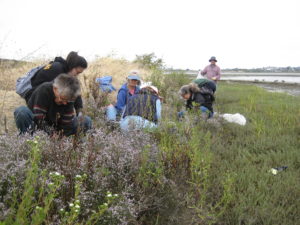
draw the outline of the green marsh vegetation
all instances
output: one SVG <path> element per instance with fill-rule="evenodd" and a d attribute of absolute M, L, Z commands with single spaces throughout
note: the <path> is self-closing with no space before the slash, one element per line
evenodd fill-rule
<path fill-rule="evenodd" d="M 300 186 L 300 103 L 299 98 L 280 93 L 270 93 L 256 86 L 219 82 L 214 109 L 219 113 L 241 113 L 248 119 L 245 127 L 219 120 L 208 122 L 201 120 L 196 112 L 192 112 L 182 121 L 177 121 L 176 114 L 184 106 L 177 93 L 181 85 L 188 83 L 192 80 L 183 74 L 162 75 L 161 69 L 155 68 L 150 79 L 158 87 L 165 102 L 163 106 L 163 120 L 159 129 L 133 132 L 125 134 L 116 129 L 107 128 L 103 123 L 104 116 L 96 101 L 87 101 L 86 113 L 93 116 L 95 131 L 83 138 L 79 143 L 74 138 L 50 139 L 40 132 L 38 141 L 30 136 L 18 137 L 14 134 L 7 134 L 0 137 L 0 203 L 2 224 L 11 224 L 23 221 L 28 224 L 180 224 L 297 224 L 300 219 L 299 210 Z M 280 166 L 289 166 L 286 170 L 274 175 L 268 170 Z"/>

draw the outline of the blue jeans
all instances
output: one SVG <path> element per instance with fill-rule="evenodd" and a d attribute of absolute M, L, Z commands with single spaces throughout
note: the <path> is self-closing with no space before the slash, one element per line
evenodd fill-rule
<path fill-rule="evenodd" d="M 16 124 L 16 125 L 20 132 L 20 134 L 22 134 L 28 131 L 33 129 L 34 125 L 33 117 L 34 117 L 32 112 L 28 107 L 24 106 L 19 106 L 14 112 L 14 117 Z"/>
<path fill-rule="evenodd" d="M 147 128 L 155 128 L 158 126 L 155 123 L 143 118 L 139 116 L 135 116 L 131 115 L 132 116 L 127 116 L 120 121 L 120 126 L 123 131 L 140 130 L 138 129 Z"/>
<path fill-rule="evenodd" d="M 21 134 L 22 134 L 31 130 L 33 131 L 34 123 L 33 117 L 34 118 L 32 111 L 27 107 L 25 106 L 19 106 L 14 112 L 14 116 L 17 128 L 19 129 L 20 133 Z M 68 135 L 76 134 L 79 130 L 85 132 L 90 129 L 92 128 L 92 121 L 90 117 L 86 116 L 84 116 L 83 121 L 79 122 L 78 118 L 76 116 L 72 121 L 72 130 Z"/>
<path fill-rule="evenodd" d="M 213 112 L 212 112 L 207 108 L 204 106 L 200 106 L 200 109 L 203 115 L 207 114 L 207 118 L 212 118 L 213 116 Z"/>
<path fill-rule="evenodd" d="M 211 112 L 208 108 L 204 106 L 200 106 L 200 108 L 199 108 L 202 114 L 202 115 L 206 117 L 207 114 L 207 118 L 212 118 L 213 116 L 213 112 Z M 178 119 L 180 119 L 184 117 L 184 114 L 188 111 L 181 111 L 177 113 Z"/>

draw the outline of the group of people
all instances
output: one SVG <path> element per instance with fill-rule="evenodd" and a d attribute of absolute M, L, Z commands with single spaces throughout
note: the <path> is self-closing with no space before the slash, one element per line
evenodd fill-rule
<path fill-rule="evenodd" d="M 17 127 L 21 134 L 28 132 L 32 133 L 36 130 L 43 130 L 50 135 L 59 134 L 67 136 L 79 134 L 81 132 L 85 132 L 92 128 L 92 122 L 91 118 L 83 114 L 83 102 L 81 96 L 81 92 L 80 83 L 77 76 L 87 68 L 88 64 L 86 60 L 75 52 L 70 52 L 65 60 L 61 57 L 57 57 L 48 64 L 38 69 L 30 80 L 31 88 L 23 95 L 27 106 L 20 106 L 15 110 L 14 115 Z M 150 84 L 142 84 L 139 72 L 135 70 L 130 72 L 127 78 L 127 82 L 119 89 L 117 97 L 116 104 L 107 106 L 106 111 L 106 117 L 108 122 L 119 123 L 121 130 L 129 130 L 145 128 L 153 128 L 157 127 L 161 118 L 162 103 L 158 88 Z M 186 112 L 193 108 L 199 109 L 202 114 L 209 118 L 213 117 L 213 110 L 214 94 L 216 90 L 216 83 L 220 78 L 220 68 L 215 65 L 217 61 L 215 57 L 210 58 L 211 65 L 207 66 L 201 73 L 204 77 L 198 78 L 192 83 L 181 87 L 179 91 L 180 96 L 186 100 L 186 111 L 180 112 L 178 117 L 183 117 Z"/>

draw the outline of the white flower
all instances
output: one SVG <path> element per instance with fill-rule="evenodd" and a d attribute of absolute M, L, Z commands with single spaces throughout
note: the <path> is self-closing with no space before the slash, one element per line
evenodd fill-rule
<path fill-rule="evenodd" d="M 277 175 L 278 172 L 279 171 L 273 168 L 269 171 L 274 175 Z"/>
<path fill-rule="evenodd" d="M 69 206 L 72 207 L 75 205 L 72 203 L 70 203 Z"/>
<path fill-rule="evenodd" d="M 64 209 L 62 208 L 61 207 L 60 212 L 64 212 Z"/>
<path fill-rule="evenodd" d="M 60 176 L 60 173 L 59 172 L 55 172 L 56 177 L 57 176 Z"/>
<path fill-rule="evenodd" d="M 79 204 L 80 202 L 80 200 L 76 200 L 75 203 Z"/>
<path fill-rule="evenodd" d="M 107 197 L 112 197 L 112 194 L 110 192 L 108 195 L 107 193 Z"/>
<path fill-rule="evenodd" d="M 77 209 L 74 211 L 77 213 L 80 211 Z"/>
<path fill-rule="evenodd" d="M 118 194 L 114 194 L 114 197 L 118 197 Z"/>
<path fill-rule="evenodd" d="M 108 204 L 106 203 L 102 204 L 105 206 L 108 206 Z"/>
<path fill-rule="evenodd" d="M 80 209 L 80 206 L 79 205 L 75 205 L 76 210 L 77 209 Z"/>

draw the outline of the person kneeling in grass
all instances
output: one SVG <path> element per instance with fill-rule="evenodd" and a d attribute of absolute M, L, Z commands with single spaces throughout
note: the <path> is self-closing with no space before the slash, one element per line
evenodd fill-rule
<path fill-rule="evenodd" d="M 110 121 L 117 121 L 123 113 L 125 105 L 126 105 L 128 98 L 135 95 L 139 92 L 140 89 L 138 85 L 139 85 L 140 81 L 141 81 L 139 76 L 138 71 L 134 70 L 129 73 L 129 74 L 127 78 L 127 82 L 124 84 L 122 86 L 118 92 L 116 105 L 109 105 L 106 110 L 107 120 Z"/>
<path fill-rule="evenodd" d="M 21 134 L 27 132 L 33 132 L 36 130 L 43 130 L 51 135 L 57 132 L 66 136 L 76 134 L 80 131 L 86 131 L 92 127 L 92 121 L 88 116 L 75 117 L 74 106 L 74 102 L 77 97 L 80 96 L 80 82 L 76 77 L 65 74 L 61 74 L 55 78 L 54 82 L 45 82 L 35 89 L 28 101 L 27 106 L 20 106 L 15 110 L 14 115 L 17 127 L 20 131 Z"/>
<path fill-rule="evenodd" d="M 121 129 L 125 131 L 146 128 L 153 128 L 157 127 L 158 122 L 161 117 L 161 103 L 160 98 L 158 95 L 158 90 L 155 86 L 146 86 L 141 89 L 138 94 L 133 96 L 128 99 L 125 108 L 120 124 Z"/>
<path fill-rule="evenodd" d="M 213 115 L 213 103 L 215 99 L 214 96 L 214 91 L 209 88 L 205 87 L 199 88 L 197 84 L 195 83 L 190 83 L 192 84 L 185 85 L 180 88 L 179 93 L 182 98 L 186 100 L 186 109 L 189 110 L 195 108 L 199 109 L 204 117 L 205 118 L 211 118 Z M 183 111 L 178 113 L 178 117 L 183 117 L 185 112 Z"/>

